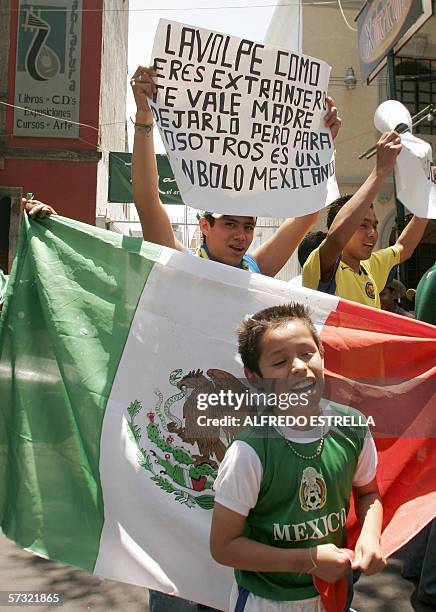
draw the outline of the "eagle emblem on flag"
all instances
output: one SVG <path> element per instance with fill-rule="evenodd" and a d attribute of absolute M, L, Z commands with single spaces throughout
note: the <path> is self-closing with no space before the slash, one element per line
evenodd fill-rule
<path fill-rule="evenodd" d="M 184 376 L 182 369 L 176 369 L 169 374 L 168 382 L 178 390 L 164 401 L 164 394 L 158 389 L 153 390 L 157 400 L 153 409 L 148 411 L 144 420 L 142 402 L 138 400 L 132 401 L 127 410 L 129 417 L 127 421 L 129 436 L 135 443 L 138 449 L 137 457 L 139 465 L 151 473 L 151 478 L 162 490 L 173 495 L 177 501 L 190 507 L 200 506 L 204 509 L 212 509 L 214 501 L 213 483 L 217 475 L 218 467 L 224 456 L 227 447 L 242 427 L 210 424 L 203 426 L 199 425 L 197 420 L 199 415 L 197 400 L 199 394 L 215 393 L 220 389 L 231 389 L 236 392 L 244 392 L 248 389 L 234 375 L 222 370 L 208 369 L 205 375 L 202 369 L 191 370 Z M 225 408 L 217 406 L 207 413 L 212 419 L 225 415 Z M 145 423 L 145 431 L 138 422 L 142 418 Z M 175 406 L 183 400 L 183 407 Z"/>

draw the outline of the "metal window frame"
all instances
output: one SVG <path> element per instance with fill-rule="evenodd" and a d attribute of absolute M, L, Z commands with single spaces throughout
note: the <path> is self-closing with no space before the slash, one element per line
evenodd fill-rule
<path fill-rule="evenodd" d="M 396 87 L 397 99 L 405 105 L 413 116 L 430 103 L 436 103 L 436 59 L 404 56 L 395 57 L 396 79 Z M 436 135 L 436 122 L 425 122 L 416 127 L 416 134 Z M 413 73 L 401 74 L 401 66 L 406 63 L 413 65 L 414 69 Z M 413 94 L 413 103 L 404 101 L 404 94 Z M 422 83 L 429 83 L 429 91 L 422 91 Z M 427 72 L 418 71 L 418 66 L 427 67 Z M 429 96 L 428 100 L 421 100 L 424 94 Z"/>

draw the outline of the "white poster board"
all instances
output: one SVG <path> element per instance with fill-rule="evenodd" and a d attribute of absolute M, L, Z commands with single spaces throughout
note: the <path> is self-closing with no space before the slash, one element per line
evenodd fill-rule
<path fill-rule="evenodd" d="M 299 216 L 319 210 L 338 195 L 336 182 L 333 143 L 330 131 L 323 126 L 330 68 L 325 62 L 287 50 L 167 20 L 160 20 L 154 42 L 152 62 L 159 76 L 156 80 L 158 91 L 152 103 L 154 118 L 159 128 L 184 203 L 196 208 L 227 214 L 285 217 Z"/>
<path fill-rule="evenodd" d="M 397 193 L 397 197 L 408 210 L 419 217 L 436 219 L 436 177 L 430 144 L 407 131 L 401 134 L 402 149 L 396 160 L 395 171 L 395 177 Z M 381 104 L 376 111 L 374 118 L 374 125 L 381 132 L 393 130 L 398 124 L 405 124 L 412 128 L 412 120 L 408 109 L 398 101 L 388 100 Z"/>
<path fill-rule="evenodd" d="M 407 132 L 401 135 L 402 149 L 397 159 L 395 170 L 395 175 L 398 199 L 414 214 L 423 218 L 436 219 L 436 176 L 432 156 L 432 149 L 430 144 Z"/>

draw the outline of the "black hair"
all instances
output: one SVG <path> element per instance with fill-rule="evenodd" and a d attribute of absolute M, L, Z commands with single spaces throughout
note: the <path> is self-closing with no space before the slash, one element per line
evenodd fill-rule
<path fill-rule="evenodd" d="M 305 263 L 312 251 L 316 249 L 326 237 L 327 233 L 323 231 L 318 231 L 316 232 L 309 232 L 302 240 L 298 248 L 298 259 L 301 267 L 303 267 Z"/>
<path fill-rule="evenodd" d="M 341 196 L 335 200 L 328 206 L 327 219 L 326 223 L 327 225 L 327 229 L 331 229 L 330 228 L 336 216 L 341 209 L 351 198 L 354 194 L 346 194 Z"/>
<path fill-rule="evenodd" d="M 327 218 L 326 223 L 329 230 L 336 216 L 343 206 L 352 198 L 354 194 L 347 194 L 342 196 L 341 196 L 331 203 L 328 207 Z M 372 203 L 369 208 L 374 208 Z"/>
<path fill-rule="evenodd" d="M 215 222 L 215 218 L 210 214 L 206 214 L 202 217 L 204 218 L 208 221 L 211 226 L 213 226 Z M 202 232 L 201 236 L 202 236 L 201 240 L 203 244 L 206 244 L 206 237 Z"/>

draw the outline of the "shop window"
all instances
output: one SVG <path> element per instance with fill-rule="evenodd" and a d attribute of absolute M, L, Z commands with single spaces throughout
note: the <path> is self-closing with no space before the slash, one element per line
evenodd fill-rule
<path fill-rule="evenodd" d="M 412 116 L 419 112 L 431 103 L 436 103 L 436 60 L 417 58 L 397 57 L 395 70 L 396 76 L 397 99 L 403 103 L 408 109 Z M 425 121 L 414 129 L 414 133 L 436 135 L 436 121 L 431 122 Z"/>

